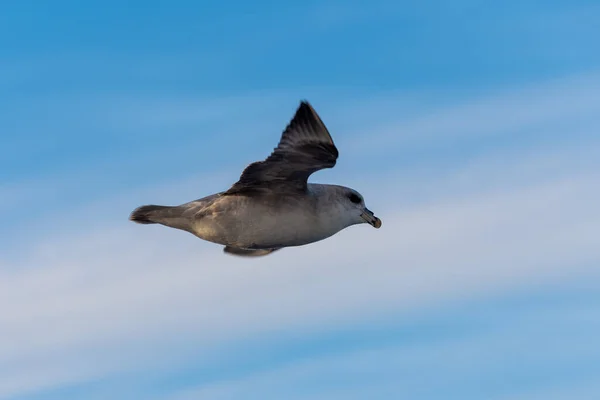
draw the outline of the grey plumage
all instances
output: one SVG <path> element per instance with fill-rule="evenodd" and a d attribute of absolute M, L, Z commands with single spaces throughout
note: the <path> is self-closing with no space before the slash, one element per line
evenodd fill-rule
<path fill-rule="evenodd" d="M 325 125 L 309 103 L 303 101 L 281 136 L 279 144 L 265 160 L 252 163 L 243 172 L 238 181 L 225 191 L 175 207 L 152 205 L 141 206 L 132 212 L 130 220 L 144 224 L 158 223 L 170 227 L 187 231 L 205 240 L 224 245 L 225 253 L 242 256 L 263 256 L 284 247 L 305 245 L 326 238 L 349 226 L 366 222 L 379 229 L 381 221 L 366 208 L 361 195 L 352 189 L 335 185 L 308 184 L 307 180 L 311 174 L 319 170 L 335 166 L 339 153 Z"/>

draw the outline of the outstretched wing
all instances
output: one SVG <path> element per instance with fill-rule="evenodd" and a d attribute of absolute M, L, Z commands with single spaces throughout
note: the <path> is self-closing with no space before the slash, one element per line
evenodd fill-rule
<path fill-rule="evenodd" d="M 327 129 L 316 112 L 308 102 L 302 101 L 293 118 L 283 133 L 278 145 L 267 159 L 250 164 L 243 172 L 238 182 L 233 185 L 224 195 L 243 193 L 261 192 L 266 190 L 285 191 L 301 191 L 306 190 L 308 176 L 316 171 L 326 168 L 332 168 L 336 163 L 339 153 Z"/>

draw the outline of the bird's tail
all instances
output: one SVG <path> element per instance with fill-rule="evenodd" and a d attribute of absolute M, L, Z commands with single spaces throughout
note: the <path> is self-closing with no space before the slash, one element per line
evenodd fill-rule
<path fill-rule="evenodd" d="M 137 223 L 144 224 L 148 224 L 163 223 L 164 218 L 168 218 L 172 211 L 176 207 L 153 205 L 145 205 L 135 209 L 130 215 L 129 219 Z"/>

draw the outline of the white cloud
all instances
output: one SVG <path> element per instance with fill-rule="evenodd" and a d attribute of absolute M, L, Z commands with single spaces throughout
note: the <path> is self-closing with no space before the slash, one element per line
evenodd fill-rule
<path fill-rule="evenodd" d="M 261 398 L 322 399 L 407 398 L 413 399 L 488 398 L 497 400 L 545 398 L 538 393 L 530 397 L 522 395 L 525 387 L 529 393 L 545 385 L 542 377 L 553 378 L 551 384 L 558 388 L 571 387 L 574 380 L 580 385 L 575 398 L 594 398 L 599 393 L 593 373 L 573 378 L 566 372 L 600 358 L 600 348 L 590 348 L 589 343 L 595 342 L 595 332 L 600 324 L 597 306 L 589 309 L 590 313 L 582 318 L 581 304 L 577 303 L 558 310 L 541 301 L 523 310 L 515 308 L 505 314 L 489 316 L 486 308 L 468 312 L 469 322 L 464 321 L 465 315 L 459 313 L 458 321 L 448 320 L 435 328 L 454 332 L 449 335 L 441 333 L 425 340 L 404 337 L 379 341 L 368 340 L 361 345 L 347 346 L 345 351 L 331 350 L 298 355 L 292 360 L 276 363 L 260 369 L 230 375 L 166 397 L 171 400 Z M 554 393 L 556 399 L 566 398 L 560 390 Z M 417 329 L 418 334 L 431 335 L 426 329 Z M 467 330 L 455 329 L 466 325 L 472 328 Z M 415 326 L 409 325 L 408 331 L 412 331 Z M 490 313 L 498 311 L 492 307 Z"/>
<path fill-rule="evenodd" d="M 588 129 L 591 125 L 596 128 L 600 123 L 597 117 L 600 113 L 600 75 L 596 73 L 587 75 L 540 83 L 516 90 L 515 88 L 491 95 L 482 94 L 474 98 L 468 97 L 458 104 L 442 104 L 436 109 L 415 110 L 412 116 L 407 116 L 401 121 L 385 122 L 372 128 L 369 135 L 356 136 L 352 144 L 352 150 L 362 149 L 374 152 L 383 150 L 372 146 L 373 134 L 393 149 L 398 146 L 431 145 L 431 142 L 449 141 L 466 144 L 465 139 L 471 139 L 532 133 L 541 138 L 557 131 L 569 136 L 582 129 Z"/>
<path fill-rule="evenodd" d="M 91 353 L 101 352 L 106 363 L 117 367 L 145 348 L 154 348 L 149 362 L 159 363 L 168 348 L 181 358 L 177 343 L 187 342 L 205 350 L 230 341 L 277 329 L 312 329 L 463 296 L 472 296 L 525 283 L 540 282 L 591 272 L 577 267 L 599 260 L 600 237 L 597 233 L 600 216 L 591 212 L 600 197 L 599 175 L 589 174 L 526 188 L 453 200 L 448 204 L 444 199 L 396 212 L 392 203 L 380 211 L 385 223 L 379 232 L 366 226 L 352 227 L 328 241 L 297 249 L 287 249 L 262 260 L 243 260 L 222 256 L 220 248 L 200 241 L 187 234 L 154 227 L 129 226 L 42 243 L 23 263 L 24 268 L 3 268 L 0 278 L 0 325 L 4 327 L 0 345 L 0 385 L 9 394 L 10 382 L 22 382 L 29 378 L 7 375 L 16 366 L 49 365 L 48 374 L 70 369 Z M 61 380 L 81 379 L 82 370 L 78 368 L 77 373 Z M 85 375 L 91 377 L 107 371 L 90 369 Z"/>
<path fill-rule="evenodd" d="M 190 345 L 210 359 L 220 346 L 278 330 L 315 330 L 345 322 L 442 303 L 451 299 L 480 296 L 521 285 L 536 285 L 574 275 L 587 276 L 598 272 L 586 267 L 600 260 L 600 214 L 594 212 L 600 198 L 598 143 L 592 141 L 564 149 L 549 146 L 543 150 L 510 153 L 499 149 L 496 158 L 475 160 L 449 172 L 393 171 L 356 187 L 371 194 L 366 199 L 384 222 L 380 231 L 364 225 L 350 228 L 328 240 L 300 248 L 283 250 L 263 259 L 247 260 L 224 256 L 219 247 L 199 240 L 188 234 L 156 226 L 137 226 L 126 221 L 127 214 L 141 196 L 132 193 L 114 202 L 99 202 L 70 216 L 60 215 L 38 230 L 54 234 L 32 242 L 27 253 L 5 262 L 0 271 L 0 398 L 136 368 L 164 368 L 187 357 Z M 488 120 L 488 112 L 476 114 L 459 109 L 458 116 L 479 116 L 471 122 L 482 130 L 495 129 L 496 117 Z M 119 218 L 96 221 L 105 216 L 108 209 Z M 534 107 L 535 121 L 542 121 L 541 108 Z M 201 185 L 177 189 L 187 195 Z M 441 122 L 455 121 L 461 127 L 460 117 L 449 117 Z M 156 200 L 164 198 L 164 188 L 158 188 Z M 526 128 L 530 117 L 519 119 Z M 64 226 L 83 228 L 72 232 Z M 556 113 L 553 104 L 546 113 Z"/>

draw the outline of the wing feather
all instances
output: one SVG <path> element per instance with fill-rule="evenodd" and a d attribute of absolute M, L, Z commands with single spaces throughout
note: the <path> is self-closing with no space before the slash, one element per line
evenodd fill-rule
<path fill-rule="evenodd" d="M 326 127 L 316 112 L 308 102 L 302 101 L 293 118 L 283 132 L 279 143 L 270 156 L 263 161 L 253 162 L 243 172 L 238 180 L 224 195 L 278 190 L 283 191 L 301 191 L 306 190 L 307 180 L 312 173 L 325 168 L 331 168 L 335 166 L 339 153 Z"/>

